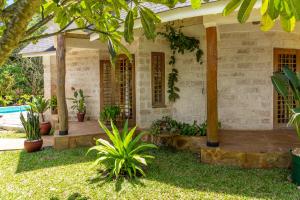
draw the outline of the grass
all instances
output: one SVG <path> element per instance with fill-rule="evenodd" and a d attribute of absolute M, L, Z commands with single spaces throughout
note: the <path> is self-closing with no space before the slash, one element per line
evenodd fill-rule
<path fill-rule="evenodd" d="M 289 174 L 288 170 L 275 169 L 273 170 L 249 170 L 227 167 L 215 166 L 199 163 L 197 157 L 191 153 L 183 152 L 175 152 L 163 149 L 152 151 L 156 158 L 149 166 L 147 173 L 147 177 L 131 181 L 123 180 L 105 182 L 96 174 L 97 170 L 90 167 L 96 155 L 85 156 L 87 148 L 79 148 L 70 150 L 60 151 L 56 151 L 52 149 L 46 149 L 40 152 L 29 154 L 22 151 L 4 152 L 0 152 L 0 199 L 11 200 L 20 199 L 24 200 L 28 199 L 32 200 L 49 199 L 53 200 L 106 199 L 180 199 L 227 200 L 273 199 L 276 200 L 296 200 L 300 199 L 300 192 L 295 185 L 288 182 L 286 178 Z"/>
<path fill-rule="evenodd" d="M 0 131 L 0 139 L 9 138 L 26 138 L 26 137 L 25 133 L 21 133 L 12 131 Z"/>

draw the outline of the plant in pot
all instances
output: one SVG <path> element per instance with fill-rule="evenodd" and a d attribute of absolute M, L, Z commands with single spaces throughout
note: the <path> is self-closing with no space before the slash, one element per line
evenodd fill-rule
<path fill-rule="evenodd" d="M 71 108 L 77 112 L 77 116 L 78 122 L 83 122 L 86 112 L 86 107 L 85 98 L 89 97 L 88 96 L 84 96 L 83 91 L 84 90 L 80 89 L 74 91 L 74 96 L 73 98 L 69 98 L 70 101 L 71 99 L 73 104 Z"/>
<path fill-rule="evenodd" d="M 52 96 L 50 102 L 50 106 L 52 114 L 57 114 L 58 113 L 57 106 L 57 97 L 56 96 Z"/>
<path fill-rule="evenodd" d="M 21 112 L 20 119 L 26 134 L 26 139 L 24 142 L 24 147 L 25 149 L 28 153 L 38 151 L 42 148 L 43 142 L 42 137 L 41 139 L 39 120 L 39 115 L 35 113 L 31 108 L 27 113 L 27 118 L 26 120 L 22 113 Z"/>
<path fill-rule="evenodd" d="M 40 124 L 40 131 L 42 135 L 48 135 L 51 129 L 51 124 L 49 121 L 45 121 L 44 113 L 49 109 L 50 103 L 49 105 L 49 100 L 44 99 L 42 96 L 37 96 L 32 99 L 32 102 L 28 102 L 28 104 L 34 112 L 39 113 L 41 117 L 42 121 Z"/>
<path fill-rule="evenodd" d="M 110 121 L 113 121 L 114 124 L 117 124 L 117 117 L 120 115 L 121 111 L 120 107 L 116 105 L 108 105 L 110 106 L 105 106 L 103 110 L 100 114 L 100 120 L 106 124 L 108 126 L 110 125 Z"/>
<path fill-rule="evenodd" d="M 291 114 L 290 120 L 288 124 L 294 127 L 300 140 L 300 74 L 294 72 L 287 67 L 283 67 L 283 72 L 277 72 L 271 77 L 272 83 L 276 91 L 283 97 L 288 108 Z M 292 173 L 291 177 L 294 183 L 300 186 L 300 148 L 296 148 L 291 150 L 292 158 Z M 290 95 L 292 95 L 292 99 L 291 100 Z"/>

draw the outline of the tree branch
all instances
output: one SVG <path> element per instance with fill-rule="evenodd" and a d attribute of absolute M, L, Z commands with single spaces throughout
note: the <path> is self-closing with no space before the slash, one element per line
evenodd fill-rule
<path fill-rule="evenodd" d="M 37 11 L 42 2 L 41 0 L 18 0 L 13 4 L 15 8 L 11 11 L 13 15 L 11 19 L 7 21 L 6 28 L 3 33 L 1 38 L 0 39 L 0 66 L 5 62 L 14 49 L 18 47 L 20 42 L 24 36 L 28 25 L 33 16 Z"/>
<path fill-rule="evenodd" d="M 27 30 L 25 34 L 25 37 L 28 37 L 38 30 L 40 28 L 46 24 L 55 17 L 53 16 L 55 15 L 48 15 L 48 16 L 38 22 Z"/>

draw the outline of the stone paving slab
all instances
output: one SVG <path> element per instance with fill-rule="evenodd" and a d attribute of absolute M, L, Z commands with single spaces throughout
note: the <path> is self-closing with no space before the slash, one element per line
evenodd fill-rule
<path fill-rule="evenodd" d="M 0 151 L 20 150 L 22 149 L 24 149 L 24 140 L 26 139 L 20 139 L 6 138 L 2 138 L 4 139 L 0 139 Z M 53 136 L 43 136 L 43 147 L 48 147 L 53 146 Z"/>
<path fill-rule="evenodd" d="M 15 150 L 23 149 L 24 147 L 24 140 L 26 139 L 12 139 L 6 138 L 8 139 L 0 139 L 0 151 Z"/>

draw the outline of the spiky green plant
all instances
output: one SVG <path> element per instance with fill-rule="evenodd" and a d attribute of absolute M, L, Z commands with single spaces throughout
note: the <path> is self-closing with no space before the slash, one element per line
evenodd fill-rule
<path fill-rule="evenodd" d="M 50 104 L 49 100 L 44 99 L 42 96 L 35 96 L 34 98 L 33 96 L 32 102 L 28 102 L 28 104 L 34 112 L 39 113 L 41 115 L 42 121 L 43 122 L 45 122 L 44 113 L 45 112 L 49 109 L 50 105 Z"/>
<path fill-rule="evenodd" d="M 300 139 L 300 73 L 296 73 L 287 67 L 283 67 L 283 73 L 279 72 L 273 73 L 275 74 L 271 77 L 272 83 L 277 92 L 283 97 L 288 108 L 291 113 L 290 121 L 289 121 L 288 125 L 292 125 L 294 126 L 299 137 Z M 290 93 L 289 91 L 292 91 L 292 97 L 293 95 L 292 101 L 289 97 Z M 295 101 L 296 105 L 297 106 L 293 106 L 293 101 Z"/>
<path fill-rule="evenodd" d="M 113 177 L 118 178 L 120 175 L 131 178 L 135 177 L 139 174 L 145 176 L 145 173 L 141 166 L 147 166 L 147 159 L 152 159 L 155 157 L 145 154 L 144 155 L 144 151 L 152 148 L 157 148 L 154 144 L 142 143 L 141 139 L 144 133 L 140 133 L 135 137 L 136 126 L 130 130 L 128 130 L 128 121 L 126 121 L 123 129 L 121 133 L 119 131 L 111 120 L 112 133 L 100 120 L 99 122 L 101 127 L 109 137 L 110 141 L 99 139 L 96 141 L 96 145 L 88 150 L 88 154 L 91 151 L 96 150 L 98 157 L 94 164 L 96 166 L 102 164 L 110 175 L 109 177 L 112 178 Z"/>
<path fill-rule="evenodd" d="M 27 113 L 27 118 L 26 120 L 24 116 L 21 112 L 20 117 L 20 119 L 25 131 L 27 140 L 31 141 L 36 140 L 42 139 L 41 138 L 39 124 L 39 118 L 38 114 L 37 114 L 31 109 L 29 109 Z"/>

